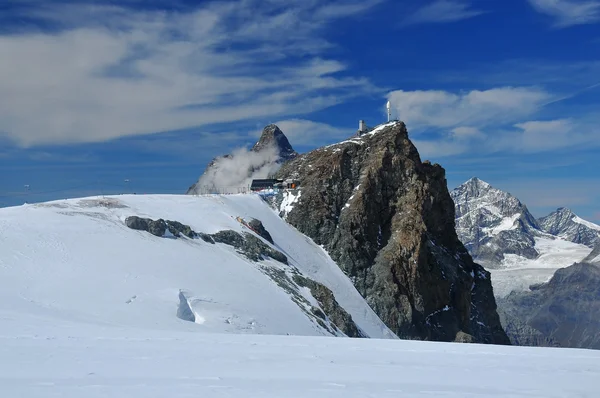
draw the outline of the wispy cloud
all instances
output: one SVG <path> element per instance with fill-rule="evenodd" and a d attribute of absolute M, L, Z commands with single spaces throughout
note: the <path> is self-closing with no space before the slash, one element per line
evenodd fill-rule
<path fill-rule="evenodd" d="M 328 57 L 332 44 L 322 38 L 321 31 L 336 19 L 365 11 L 381 0 L 365 1 L 341 0 L 323 5 L 317 1 L 288 0 L 283 8 L 281 0 L 243 0 L 234 2 L 212 2 L 192 10 L 136 10 L 101 2 L 91 4 L 27 2 L 29 7 L 19 9 L 28 19 L 46 23 L 22 30 L 0 34 L 0 134 L 24 146 L 52 143 L 97 142 L 120 137 L 181 129 L 235 121 L 303 114 L 337 104 L 351 97 L 376 90 L 367 79 L 340 76 L 347 66 Z M 38 26 L 53 26 L 52 30 L 43 30 Z"/>
<path fill-rule="evenodd" d="M 454 22 L 474 17 L 485 13 L 485 11 L 473 9 L 469 1 L 449 0 L 437 0 L 422 7 L 412 14 L 407 17 L 403 22 L 404 25 L 410 25 L 428 23 L 443 23 Z"/>
<path fill-rule="evenodd" d="M 595 23 L 600 21 L 600 2 L 587 0 L 586 1 L 574 0 L 528 0 L 536 11 L 554 18 L 554 26 L 558 28 L 563 28 L 575 25 L 579 25 Z"/>
<path fill-rule="evenodd" d="M 538 88 L 524 87 L 502 87 L 482 91 L 475 90 L 458 94 L 440 90 L 422 91 L 394 91 L 387 95 L 398 117 L 406 122 L 412 134 L 417 137 L 416 144 L 423 156 L 436 158 L 452 156 L 467 152 L 484 153 L 502 152 L 513 153 L 531 153 L 549 151 L 571 147 L 598 146 L 596 127 L 599 120 L 594 114 L 577 118 L 548 119 L 540 117 L 540 110 L 560 97 Z"/>
<path fill-rule="evenodd" d="M 414 129 L 420 129 L 430 127 L 443 128 L 476 127 L 508 122 L 517 121 L 524 116 L 532 114 L 543 104 L 552 99 L 553 95 L 541 89 L 525 87 L 502 87 L 486 90 L 474 90 L 469 92 L 456 94 L 447 91 L 435 90 L 428 90 L 406 91 L 400 90 L 389 92 L 388 97 L 398 117 L 403 120 Z"/>

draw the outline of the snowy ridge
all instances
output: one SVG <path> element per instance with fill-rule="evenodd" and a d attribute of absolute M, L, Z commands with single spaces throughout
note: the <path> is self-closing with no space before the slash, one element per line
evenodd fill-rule
<path fill-rule="evenodd" d="M 0 315 L 11 318 L 40 317 L 51 323 L 61 320 L 70 323 L 159 330 L 259 334 L 332 335 L 307 314 L 307 303 L 318 306 L 308 289 L 299 289 L 303 304 L 276 281 L 278 275 L 290 277 L 295 270 L 331 289 L 337 301 L 353 318 L 358 327 L 370 337 L 394 337 L 373 312 L 340 269 L 320 247 L 288 225 L 256 195 L 203 196 L 173 195 L 127 195 L 118 197 L 75 199 L 0 209 Z M 260 219 L 275 241 L 274 248 L 287 256 L 289 266 L 269 258 L 256 263 L 239 254 L 231 245 L 208 243 L 200 239 L 157 237 L 143 231 L 135 231 L 123 225 L 125 218 L 132 215 L 175 220 L 191 226 L 195 231 L 211 234 L 223 230 L 250 232 L 235 217 Z"/>
<path fill-rule="evenodd" d="M 583 225 L 591 229 L 598 231 L 600 231 L 600 226 L 596 224 L 590 222 L 580 218 L 581 217 L 576 216 L 572 218 L 573 223 L 574 222 Z"/>
<path fill-rule="evenodd" d="M 582 244 L 592 248 L 600 243 L 600 226 L 582 219 L 576 215 L 568 208 L 560 208 L 549 215 L 538 220 L 541 229 L 546 232 L 572 242 Z"/>
<path fill-rule="evenodd" d="M 365 137 L 370 137 L 380 132 L 389 127 L 391 127 L 399 123 L 399 121 L 394 121 L 379 125 L 374 128 L 368 132 L 363 134 L 359 136 L 356 136 L 347 140 L 325 146 L 322 148 L 331 148 L 343 144 L 349 143 L 353 143 L 361 145 L 366 142 L 362 139 Z M 336 149 L 333 150 L 336 151 Z"/>

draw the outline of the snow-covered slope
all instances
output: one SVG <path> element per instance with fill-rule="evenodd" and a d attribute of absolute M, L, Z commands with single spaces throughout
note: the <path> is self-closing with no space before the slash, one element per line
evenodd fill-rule
<path fill-rule="evenodd" d="M 568 208 L 559 208 L 548 216 L 538 219 L 538 223 L 543 231 L 569 241 L 576 243 L 583 244 L 593 248 L 596 244 L 600 244 L 600 226 L 582 219 L 576 215 Z"/>
<path fill-rule="evenodd" d="M 265 336 L 143 331 L 129 329 L 115 331 L 102 328 L 61 328 L 54 324 L 45 324 L 41 319 L 32 319 L 31 330 L 17 325 L 8 329 L 4 319 L 0 339 L 0 393 L 3 397 L 120 398 L 142 397 L 149 398 L 174 397 L 267 398 L 284 397 L 289 398 L 442 397 L 446 398 L 485 397 L 538 398 L 597 397 L 600 377 L 600 351 L 538 348 L 370 339 L 343 339 L 291 336 Z"/>
<path fill-rule="evenodd" d="M 298 272 L 330 288 L 337 300 L 363 332 L 372 337 L 393 337 L 342 272 L 323 249 L 285 223 L 257 195 L 207 196 L 203 197 L 167 195 L 76 199 L 0 209 L 0 319 L 34 318 L 45 324 L 64 322 L 68 324 L 200 332 L 314 335 L 331 335 L 318 320 L 307 313 L 310 306 L 320 307 L 310 290 L 293 284 L 277 283 Z M 157 237 L 146 232 L 129 229 L 123 222 L 128 215 L 173 220 L 190 225 L 196 232 L 213 233 L 223 230 L 243 231 L 244 227 L 234 217 L 253 217 L 262 221 L 274 240 L 272 247 L 287 255 L 289 266 L 271 259 L 258 262 L 251 261 L 226 244 L 211 244 L 199 239 Z M 189 323 L 179 318 L 195 320 Z"/>
<path fill-rule="evenodd" d="M 591 249 L 585 245 L 579 244 L 545 232 L 524 205 L 516 197 L 493 187 L 489 184 L 475 177 L 450 192 L 455 204 L 457 234 L 473 257 L 492 273 L 492 282 L 495 296 L 503 297 L 513 290 L 527 290 L 529 285 L 548 281 L 557 269 L 580 261 L 590 253 Z"/>

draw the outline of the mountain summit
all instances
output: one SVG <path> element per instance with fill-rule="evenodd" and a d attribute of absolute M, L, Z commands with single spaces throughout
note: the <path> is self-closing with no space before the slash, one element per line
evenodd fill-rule
<path fill-rule="evenodd" d="M 600 226 L 584 220 L 575 215 L 570 209 L 562 207 L 553 212 L 549 215 L 538 219 L 539 224 L 543 231 L 562 238 L 569 241 L 585 245 L 589 247 L 593 247 L 600 243 Z"/>
<path fill-rule="evenodd" d="M 269 124 L 264 128 L 260 138 L 252 148 L 252 151 L 259 152 L 275 147 L 279 156 L 279 162 L 294 159 L 298 154 L 293 148 L 284 134 L 278 126 L 274 124 Z"/>
<path fill-rule="evenodd" d="M 281 214 L 289 223 L 324 247 L 387 326 L 401 338 L 505 344 L 510 343 L 501 326 L 491 286 L 490 274 L 474 262 L 456 235 L 454 220 L 454 205 L 448 192 L 444 169 L 440 165 L 422 162 L 416 148 L 409 139 L 405 124 L 401 122 L 392 122 L 380 126 L 366 134 L 304 154 L 283 165 L 276 175 L 280 178 L 293 178 L 300 181 L 300 190 L 282 193 L 277 204 Z"/>
<path fill-rule="evenodd" d="M 266 178 L 277 170 L 281 164 L 294 158 L 299 155 L 293 148 L 284 134 L 279 127 L 273 124 L 269 124 L 264 129 L 259 139 L 249 151 L 241 149 L 229 154 L 214 158 L 207 166 L 205 170 L 196 183 L 188 189 L 187 194 L 216 193 L 237 193 L 247 190 L 253 178 Z"/>
<path fill-rule="evenodd" d="M 450 194 L 455 204 L 456 216 L 456 227 L 458 235 L 475 260 L 489 267 L 496 267 L 504 260 L 506 254 L 513 254 L 530 259 L 536 258 L 539 254 L 535 247 L 534 236 L 539 233 L 539 225 L 533 216 L 523 204 L 515 197 L 508 193 L 495 188 L 489 184 L 477 178 L 472 178 L 455 189 Z"/>

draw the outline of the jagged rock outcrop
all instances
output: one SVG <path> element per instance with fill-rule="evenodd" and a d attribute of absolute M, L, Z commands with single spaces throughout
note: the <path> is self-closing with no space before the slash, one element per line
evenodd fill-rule
<path fill-rule="evenodd" d="M 248 226 L 253 230 L 260 236 L 272 244 L 274 243 L 272 237 L 269 232 L 268 232 L 264 226 L 261 221 L 253 218 L 248 222 Z"/>
<path fill-rule="evenodd" d="M 157 220 L 153 220 L 146 218 L 142 218 L 135 216 L 126 217 L 125 224 L 132 229 L 146 231 L 156 236 L 163 237 L 168 230 L 174 237 L 179 237 L 183 235 L 193 239 L 197 234 L 188 226 L 175 221 L 159 219 Z"/>
<path fill-rule="evenodd" d="M 490 274 L 474 262 L 456 235 L 454 216 L 454 204 L 448 192 L 444 168 L 422 161 L 415 147 L 409 139 L 404 123 L 395 122 L 379 127 L 367 134 L 341 143 L 312 151 L 284 164 L 276 175 L 281 178 L 294 178 L 300 181 L 300 189 L 293 204 L 285 203 L 287 221 L 319 244 L 323 245 L 385 324 L 401 338 L 507 344 L 509 340 L 501 326 L 491 285 Z"/>
<path fill-rule="evenodd" d="M 532 286 L 528 292 L 513 292 L 505 298 L 499 301 L 503 314 L 503 322 L 512 341 L 521 345 L 533 345 L 554 346 L 558 345 L 563 347 L 600 349 L 600 319 L 598 315 L 600 311 L 600 269 L 597 265 L 584 263 L 577 263 L 568 267 L 557 270 L 549 282 Z"/>
<path fill-rule="evenodd" d="M 197 182 L 188 188 L 187 194 L 199 194 L 212 192 L 225 193 L 239 193 L 235 191 L 249 186 L 252 178 L 265 178 L 277 170 L 281 164 L 294 158 L 299 155 L 292 147 L 284 133 L 275 124 L 269 124 L 264 129 L 259 139 L 249 152 L 240 152 L 216 157 L 209 163 Z"/>
<path fill-rule="evenodd" d="M 547 216 L 538 219 L 538 223 L 543 231 L 569 241 L 592 247 L 600 243 L 600 226 L 589 222 L 582 219 L 576 215 L 569 209 L 562 207 L 558 209 Z"/>
<path fill-rule="evenodd" d="M 259 261 L 269 257 L 284 264 L 288 264 L 288 259 L 284 254 L 270 247 L 255 236 L 249 233 L 245 232 L 241 234 L 235 231 L 229 230 L 224 230 L 211 235 L 216 243 L 224 243 L 232 246 L 252 261 Z"/>
<path fill-rule="evenodd" d="M 125 223 L 130 229 L 145 231 L 159 237 L 164 237 L 168 230 L 173 237 L 178 238 L 183 235 L 192 239 L 199 238 L 206 242 L 211 244 L 222 243 L 232 246 L 249 259 L 256 262 L 263 260 L 268 257 L 287 265 L 288 263 L 287 257 L 282 253 L 270 247 L 258 238 L 252 234 L 247 232 L 239 233 L 232 230 L 226 230 L 220 231 L 214 234 L 208 234 L 195 232 L 189 225 L 185 225 L 180 222 L 160 219 L 156 220 L 134 216 L 126 217 Z M 262 227 L 262 232 L 268 236 L 270 242 L 273 243 L 271 236 L 262 225 L 260 220 L 253 219 L 254 223 L 258 228 Z"/>
<path fill-rule="evenodd" d="M 455 205 L 457 234 L 474 259 L 490 269 L 499 267 L 507 254 L 513 254 L 530 259 L 535 259 L 540 255 L 535 246 L 535 237 L 541 233 L 537 222 L 525 206 L 515 197 L 506 192 L 500 190 L 477 178 L 473 178 L 450 192 Z"/>

